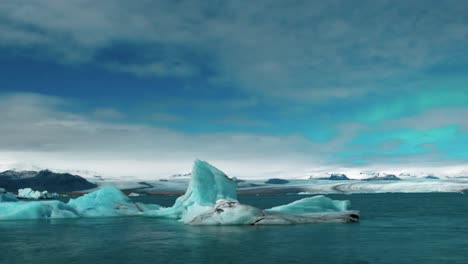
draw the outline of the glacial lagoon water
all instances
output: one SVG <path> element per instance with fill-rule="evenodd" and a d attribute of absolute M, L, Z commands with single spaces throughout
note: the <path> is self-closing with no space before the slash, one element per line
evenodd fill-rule
<path fill-rule="evenodd" d="M 429 193 L 425 194 L 373 194 L 329 195 L 333 199 L 350 200 L 353 208 L 361 211 L 361 222 L 357 224 L 324 224 L 265 226 L 190 226 L 164 219 L 137 217 L 7 221 L 0 222 L 0 263 L 101 263 L 238 263 L 459 263 L 468 263 L 468 195 L 455 193 Z M 239 195 L 240 202 L 263 208 L 289 203 L 305 196 L 279 195 Z M 177 196 L 150 196 L 133 198 L 139 201 L 171 206 Z"/>

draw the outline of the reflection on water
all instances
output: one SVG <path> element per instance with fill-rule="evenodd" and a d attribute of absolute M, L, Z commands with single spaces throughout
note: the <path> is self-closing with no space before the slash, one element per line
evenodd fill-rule
<path fill-rule="evenodd" d="M 34 220 L 0 222 L 0 263 L 186 263 L 406 263 L 413 263 L 417 261 L 428 263 L 466 263 L 468 243 L 466 223 L 468 219 L 468 196 L 457 194 L 372 194 L 362 195 L 333 196 L 334 199 L 350 199 L 354 209 L 361 209 L 362 221 L 358 224 L 327 224 L 280 226 L 189 226 L 170 220 L 138 217 L 116 218 Z M 299 198 L 289 195 L 268 195 L 266 196 L 240 196 L 243 202 L 264 208 L 286 203 Z M 150 202 L 157 203 L 162 199 L 169 204 L 168 198 L 149 197 Z"/>

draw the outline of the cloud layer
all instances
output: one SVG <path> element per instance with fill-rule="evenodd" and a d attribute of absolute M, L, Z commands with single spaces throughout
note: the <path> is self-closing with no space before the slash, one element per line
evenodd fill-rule
<path fill-rule="evenodd" d="M 300 177 L 312 172 L 319 172 L 351 170 L 355 173 L 361 170 L 393 170 L 402 171 L 419 168 L 420 171 L 433 171 L 435 167 L 462 166 L 468 157 L 466 152 L 456 152 L 463 155 L 456 161 L 450 160 L 446 155 L 451 153 L 452 149 L 445 149 L 438 144 L 448 141 L 460 142 L 467 139 L 466 134 L 459 134 L 458 128 L 445 130 L 446 120 L 433 124 L 443 128 L 425 130 L 427 115 L 438 116 L 445 113 L 459 113 L 459 109 L 444 109 L 440 111 L 430 111 L 421 115 L 412 117 L 412 124 L 422 123 L 422 127 L 417 127 L 416 131 L 398 130 L 399 125 L 406 127 L 407 120 L 390 121 L 379 128 L 350 123 L 341 125 L 337 136 L 330 140 L 322 142 L 312 141 L 299 135 L 276 136 L 267 134 L 226 132 L 197 134 L 180 132 L 168 128 L 134 124 L 114 120 L 115 112 L 108 110 L 97 110 L 98 116 L 94 113 L 86 114 L 72 112 L 74 102 L 66 99 L 35 94 L 5 94 L 0 97 L 0 103 L 4 110 L 0 114 L 0 131 L 2 135 L 0 139 L 0 159 L 2 164 L 25 164 L 62 170 L 82 169 L 96 171 L 108 176 L 162 177 L 177 173 L 189 171 L 191 162 L 196 158 L 207 159 L 222 167 L 232 175 L 244 177 Z M 451 121 L 459 124 L 466 123 L 462 115 L 457 120 L 455 115 Z M 112 113 L 107 119 L 102 119 L 102 113 Z M 378 129 L 387 129 L 390 133 L 384 134 Z M 411 151 L 422 147 L 424 151 Z M 354 161 L 365 160 L 365 164 Z"/>
<path fill-rule="evenodd" d="M 202 75 L 215 87 L 235 87 L 253 95 L 311 102 L 331 98 L 341 99 L 392 90 L 399 91 L 415 89 L 414 83 L 426 79 L 433 68 L 441 65 L 449 67 L 460 63 L 459 58 L 468 55 L 464 45 L 468 39 L 467 5 L 458 1 L 411 1 L 361 1 L 357 3 L 346 1 L 296 1 L 292 2 L 274 1 L 222 1 L 143 1 L 139 2 L 74 0 L 70 1 L 47 0 L 43 1 L 6 1 L 0 4 L 0 45 L 27 48 L 28 53 L 66 63 L 78 63 L 95 62 L 112 70 L 132 73 L 141 76 L 168 76 L 192 78 Z"/>
<path fill-rule="evenodd" d="M 468 41 L 468 4 L 458 1 L 300 1 L 129 1 L 53 0 L 33 1 L 20 0 L 0 2 L 0 58 L 6 61 L 0 68 L 8 76 L 0 89 L 0 160 L 3 165 L 24 162 L 57 169 L 85 168 L 116 176 L 132 174 L 146 176 L 185 172 L 194 158 L 208 159 L 238 176 L 304 175 L 311 171 L 385 169 L 455 168 L 459 170 L 468 163 L 468 125 L 466 117 L 468 104 L 468 50 L 465 46 Z"/>

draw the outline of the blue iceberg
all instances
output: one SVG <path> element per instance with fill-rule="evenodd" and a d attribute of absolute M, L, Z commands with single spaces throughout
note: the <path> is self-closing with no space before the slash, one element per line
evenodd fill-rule
<path fill-rule="evenodd" d="M 7 192 L 2 188 L 0 188 L 0 202 L 13 202 L 17 201 L 17 199 L 15 195 L 11 193 Z"/>
<path fill-rule="evenodd" d="M 296 213 L 336 212 L 340 212 L 348 210 L 350 206 L 350 202 L 346 200 L 345 201 L 333 200 L 323 195 L 319 195 L 310 197 L 295 201 L 291 203 L 286 205 L 278 206 L 265 210 L 271 212 Z"/>
<path fill-rule="evenodd" d="M 336 201 L 321 195 L 302 199 L 289 204 L 275 207 L 266 210 L 239 203 L 237 196 L 236 183 L 221 171 L 204 161 L 196 160 L 193 166 L 191 180 L 185 194 L 178 198 L 172 207 L 164 208 L 155 204 L 134 203 L 123 193 L 115 187 L 108 186 L 65 203 L 58 201 L 38 201 L 26 202 L 7 199 L 12 198 L 3 192 L 0 197 L 0 220 L 33 219 L 92 217 L 102 217 L 141 216 L 176 219 L 186 224 L 195 225 L 248 225 L 271 224 L 291 224 L 329 222 L 357 222 L 359 218 L 358 211 L 349 211 L 350 201 Z"/>
<path fill-rule="evenodd" d="M 123 193 L 115 187 L 111 186 L 106 186 L 94 192 L 86 194 L 76 199 L 71 199 L 68 203 L 68 205 L 76 209 L 82 217 L 106 217 L 139 215 L 141 211 L 138 206 L 134 203 Z"/>
<path fill-rule="evenodd" d="M 195 217 L 213 208 L 218 200 L 222 200 L 237 201 L 236 183 L 225 175 L 223 172 L 204 161 L 196 160 L 192 170 L 192 177 L 186 192 L 185 194 L 177 199 L 172 207 L 144 212 L 145 216 L 159 217 L 180 219 L 184 222 L 188 222 Z"/>
<path fill-rule="evenodd" d="M 65 203 L 58 201 L 41 201 L 29 202 L 20 201 L 16 202 L 0 202 L 0 220 L 11 220 L 34 219 L 40 219 L 63 218 L 76 218 L 80 217 L 79 212 L 74 208 L 70 206 Z"/>
<path fill-rule="evenodd" d="M 108 186 L 91 193 L 87 194 L 75 199 L 72 199 L 67 203 L 59 201 L 33 201 L 29 202 L 19 201 L 13 196 L 15 200 L 11 199 L 5 199 L 6 195 L 2 194 L 0 201 L 0 220 L 40 219 L 67 218 L 90 217 L 104 217 L 125 216 L 138 215 L 142 213 L 139 204 L 133 202 L 118 189 L 112 186 Z M 160 208 L 155 206 L 148 206 L 147 208 L 151 209 Z"/>
<path fill-rule="evenodd" d="M 360 214 L 356 211 L 348 211 L 350 205 L 349 201 L 335 201 L 324 196 L 320 196 L 305 198 L 287 205 L 279 206 L 264 210 L 252 206 L 239 203 L 237 199 L 236 186 L 235 181 L 226 176 L 223 172 L 203 161 L 196 160 L 192 170 L 192 178 L 185 194 L 177 199 L 175 203 L 172 207 L 155 210 L 151 210 L 143 212 L 144 216 L 171 218 L 178 219 L 186 224 L 195 225 L 247 225 L 270 224 L 291 224 L 325 222 L 357 222 Z"/>

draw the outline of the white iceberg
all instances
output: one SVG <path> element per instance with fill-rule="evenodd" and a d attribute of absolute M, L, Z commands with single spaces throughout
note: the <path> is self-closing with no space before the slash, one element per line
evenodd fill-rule
<path fill-rule="evenodd" d="M 359 214 L 355 211 L 344 211 L 313 213 L 289 213 L 278 211 L 279 212 L 274 211 L 264 210 L 248 205 L 241 204 L 237 202 L 226 200 L 218 200 L 214 207 L 194 217 L 188 221 L 185 221 L 186 224 L 195 225 L 267 225 L 290 224 L 323 223 L 327 222 L 332 223 L 344 223 L 357 222 L 359 219 Z"/>
<path fill-rule="evenodd" d="M 47 191 L 35 191 L 30 188 L 26 188 L 22 189 L 19 189 L 18 192 L 18 197 L 24 199 L 38 200 L 39 199 L 50 199 L 58 197 L 59 195 L 55 193 L 52 193 L 52 194 Z"/>

